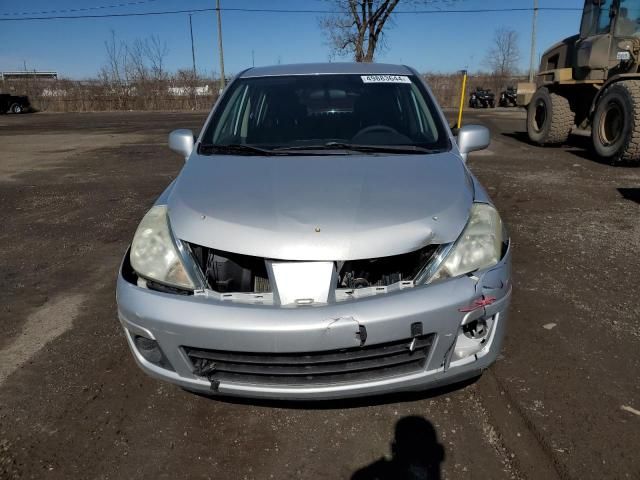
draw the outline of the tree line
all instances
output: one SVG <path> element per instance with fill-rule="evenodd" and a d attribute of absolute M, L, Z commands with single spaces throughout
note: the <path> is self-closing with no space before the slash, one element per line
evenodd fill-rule
<path fill-rule="evenodd" d="M 208 109 L 217 97 L 220 78 L 199 74 L 193 69 L 183 69 L 172 72 L 167 70 L 166 61 L 169 51 L 168 45 L 157 35 L 126 42 L 118 39 L 114 31 L 104 43 L 105 61 L 96 78 L 80 81 L 62 79 L 53 82 L 27 78 L 4 85 L 2 89 L 30 96 L 35 107 L 44 110 L 61 111 L 203 109 Z M 336 13 L 327 15 L 319 21 L 333 58 L 350 59 L 357 62 L 373 62 L 378 54 L 388 48 L 386 32 L 394 26 L 393 14 L 398 4 L 411 9 L 437 0 L 331 0 Z M 470 77 L 468 91 L 480 87 L 493 89 L 497 93 L 508 86 L 514 86 L 521 77 L 518 67 L 520 57 L 517 32 L 504 26 L 496 29 L 483 63 L 484 68 Z M 428 72 L 424 74 L 441 105 L 452 108 L 458 104 L 460 93 L 460 74 Z M 461 0 L 445 0 L 449 4 L 454 4 Z"/>

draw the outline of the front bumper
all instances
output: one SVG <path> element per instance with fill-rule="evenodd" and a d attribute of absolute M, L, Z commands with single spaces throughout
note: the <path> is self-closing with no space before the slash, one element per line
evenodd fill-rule
<path fill-rule="evenodd" d="M 352 301 L 346 301 L 315 307 L 285 307 L 232 303 L 204 297 L 168 294 L 137 287 L 119 275 L 117 286 L 118 315 L 135 359 L 140 367 L 150 375 L 176 384 L 188 389 L 212 394 L 229 395 L 259 398 L 315 400 L 354 397 L 404 391 L 417 391 L 453 383 L 477 376 L 497 358 L 503 339 L 511 293 L 510 249 L 498 265 L 473 277 L 467 276 L 438 283 Z M 423 368 L 409 374 L 324 384 L 277 385 L 259 382 L 223 381 L 213 383 L 206 378 L 197 375 L 184 347 L 224 351 L 281 354 L 300 352 L 320 352 L 357 347 L 361 341 L 354 333 L 360 325 L 366 328 L 366 346 L 410 339 L 412 324 L 421 323 L 424 334 L 433 334 L 433 341 Z M 461 324 L 478 318 L 492 318 L 493 325 L 483 349 L 476 354 L 461 360 L 451 359 Z M 157 341 L 172 369 L 149 362 L 140 354 L 133 341 L 135 334 Z M 460 312 L 483 296 L 496 298 L 491 304 L 466 312 Z"/>

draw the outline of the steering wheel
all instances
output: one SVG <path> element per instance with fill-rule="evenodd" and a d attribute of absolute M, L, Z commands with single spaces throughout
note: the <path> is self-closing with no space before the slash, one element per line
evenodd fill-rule
<path fill-rule="evenodd" d="M 385 132 L 390 133 L 396 135 L 400 135 L 398 131 L 391 127 L 384 125 L 372 125 L 362 129 L 355 134 L 353 138 L 375 132 Z"/>

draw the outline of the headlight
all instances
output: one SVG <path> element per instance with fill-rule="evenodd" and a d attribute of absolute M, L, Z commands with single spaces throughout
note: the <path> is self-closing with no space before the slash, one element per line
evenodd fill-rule
<path fill-rule="evenodd" d="M 142 277 L 168 285 L 189 289 L 194 289 L 195 285 L 184 266 L 179 252 L 170 230 L 166 206 L 153 206 L 142 220 L 137 229 L 132 243 L 130 257 L 131 267 Z"/>
<path fill-rule="evenodd" d="M 501 219 L 495 208 L 488 204 L 474 203 L 471 210 L 469 220 L 464 230 L 454 245 L 435 272 L 427 282 L 431 282 L 447 278 L 460 276 L 479 269 L 491 267 L 499 262 L 502 254 L 503 234 L 503 227 Z"/>

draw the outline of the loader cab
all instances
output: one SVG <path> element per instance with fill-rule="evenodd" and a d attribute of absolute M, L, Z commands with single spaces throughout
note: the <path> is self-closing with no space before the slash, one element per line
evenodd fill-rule
<path fill-rule="evenodd" d="M 616 39 L 623 38 L 640 37 L 640 0 L 586 0 L 583 12 L 580 33 L 580 38 L 583 39 L 594 36 L 606 34 L 612 34 Z"/>
<path fill-rule="evenodd" d="M 576 59 L 574 67 L 574 78 L 580 80 L 605 80 L 613 74 L 619 73 L 620 63 L 622 59 L 618 54 L 624 51 L 618 47 L 621 40 L 640 38 L 640 0 L 586 0 L 584 7 L 579 36 L 576 46 Z"/>
<path fill-rule="evenodd" d="M 580 35 L 576 45 L 576 56 L 573 75 L 576 80 L 584 80 L 601 81 L 606 80 L 608 70 L 617 64 L 615 54 L 611 55 L 613 24 L 617 10 L 618 0 L 586 0 L 584 7 L 580 30 Z"/>

